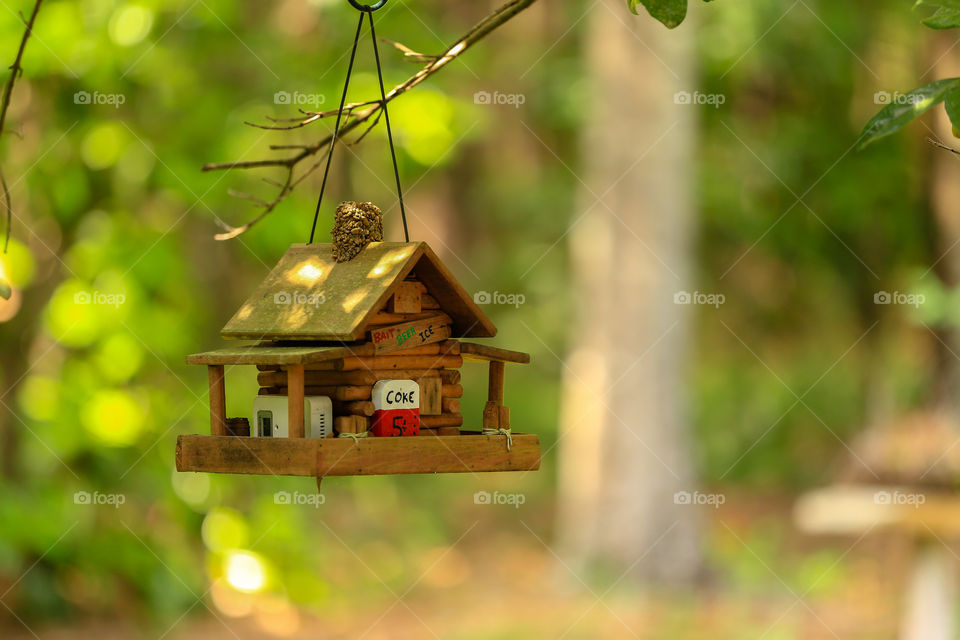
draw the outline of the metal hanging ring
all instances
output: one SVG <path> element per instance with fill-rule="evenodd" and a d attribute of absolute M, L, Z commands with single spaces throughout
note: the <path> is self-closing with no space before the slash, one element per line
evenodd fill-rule
<path fill-rule="evenodd" d="M 371 5 L 360 4 L 357 0 L 349 0 L 350 4 L 359 11 L 371 13 L 381 8 L 386 4 L 387 0 L 379 0 Z"/>

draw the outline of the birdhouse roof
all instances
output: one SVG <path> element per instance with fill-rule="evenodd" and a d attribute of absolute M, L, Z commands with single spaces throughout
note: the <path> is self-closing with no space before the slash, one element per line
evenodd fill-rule
<path fill-rule="evenodd" d="M 334 262 L 331 244 L 294 244 L 222 329 L 221 335 L 226 338 L 269 340 L 349 341 L 362 339 L 373 316 L 384 308 L 397 286 L 412 272 L 452 320 L 452 337 L 494 337 L 497 329 L 427 244 L 423 242 L 373 242 L 349 262 Z"/>

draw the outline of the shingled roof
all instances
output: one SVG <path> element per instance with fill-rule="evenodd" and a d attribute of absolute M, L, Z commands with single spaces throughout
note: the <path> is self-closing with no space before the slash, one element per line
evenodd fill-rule
<path fill-rule="evenodd" d="M 350 261 L 338 263 L 333 260 L 331 244 L 294 244 L 264 280 L 222 329 L 221 335 L 226 338 L 285 340 L 349 341 L 362 339 L 372 316 L 383 309 L 396 287 L 412 272 L 452 320 L 453 337 L 494 337 L 497 329 L 425 242 L 374 242 Z"/>

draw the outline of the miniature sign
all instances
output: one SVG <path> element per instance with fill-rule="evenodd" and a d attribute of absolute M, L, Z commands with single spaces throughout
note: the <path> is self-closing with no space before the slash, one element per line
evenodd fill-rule
<path fill-rule="evenodd" d="M 439 315 L 434 317 L 372 330 L 371 337 L 375 352 L 379 354 L 437 342 L 448 339 L 451 335 L 451 331 L 448 316 Z"/>
<path fill-rule="evenodd" d="M 418 383 L 412 380 L 380 380 L 372 388 L 372 399 L 374 406 L 371 430 L 374 436 L 384 437 L 401 436 L 415 436 L 419 434 L 420 424 L 420 389 Z"/>

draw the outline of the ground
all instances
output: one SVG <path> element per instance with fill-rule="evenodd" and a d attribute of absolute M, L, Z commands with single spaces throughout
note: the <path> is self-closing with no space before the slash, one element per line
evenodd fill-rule
<path fill-rule="evenodd" d="M 49 640 L 147 638 L 224 640 L 236 637 L 253 640 L 280 638 L 385 639 L 436 637 L 455 640 L 526 638 L 647 638 L 739 640 L 746 637 L 772 639 L 882 639 L 895 637 L 912 547 L 908 538 L 894 533 L 875 533 L 858 540 L 809 538 L 796 533 L 790 523 L 790 498 L 729 497 L 724 507 L 709 510 L 709 571 L 702 584 L 693 590 L 674 592 L 644 590 L 597 576 L 579 581 L 535 535 L 518 540 L 506 534 L 471 536 L 455 546 L 436 548 L 425 556 L 423 576 L 400 591 L 378 584 L 358 594 L 350 606 L 336 606 L 318 613 L 295 610 L 280 602 L 214 587 L 204 601 L 217 617 L 198 604 L 178 620 L 139 629 L 133 621 L 90 621 L 59 628 L 32 625 L 38 636 Z M 28 632 L 12 627 L 1 635 L 12 640 L 33 638 Z M 347 571 L 369 572 L 362 559 L 355 556 L 345 567 Z"/>

